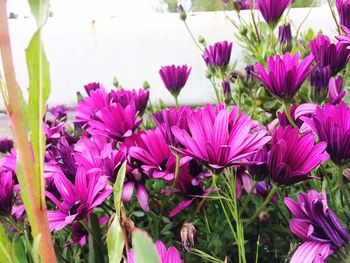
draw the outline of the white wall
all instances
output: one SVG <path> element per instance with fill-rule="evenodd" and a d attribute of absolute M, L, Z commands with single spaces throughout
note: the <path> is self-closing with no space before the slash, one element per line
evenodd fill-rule
<path fill-rule="evenodd" d="M 78 90 L 83 91 L 83 84 L 98 80 L 110 88 L 114 74 L 125 88 L 140 88 L 144 80 L 148 80 L 151 85 L 151 97 L 153 101 L 161 98 L 168 103 L 172 103 L 172 98 L 164 88 L 158 73 L 160 66 L 170 64 L 187 64 L 193 68 L 187 84 L 179 97 L 180 103 L 204 103 L 214 99 L 214 94 L 205 76 L 205 66 L 198 49 L 194 45 L 183 24 L 178 18 L 178 14 L 155 14 L 150 12 L 142 15 L 122 14 L 107 18 L 99 16 L 94 22 L 86 18 L 79 19 L 78 9 L 75 17 L 71 9 L 70 15 L 50 18 L 44 30 L 43 39 L 51 67 L 52 89 L 51 96 L 49 100 L 50 105 L 64 103 L 70 105 L 75 104 L 75 94 Z M 223 12 L 209 12 L 190 15 L 187 21 L 195 36 L 202 35 L 207 39 L 208 43 L 224 40 L 234 40 L 235 30 Z M 10 27 L 17 78 L 21 87 L 25 90 L 28 85 L 28 80 L 25 61 L 24 51 L 34 30 L 33 20 L 21 18 L 10 20 Z M 311 27 L 316 31 L 321 29 L 330 36 L 336 34 L 334 24 L 329 9 L 323 7 L 313 9 L 303 28 Z M 294 32 L 307 13 L 309 9 L 292 9 L 289 16 L 293 21 Z M 233 48 L 232 61 L 238 60 L 238 66 L 243 69 L 242 56 L 242 50 L 236 42 Z M 250 20 L 250 10 L 242 13 L 244 19 Z M 235 12 L 229 12 L 230 17 L 235 18 Z M 1 101 L 0 108 L 4 108 Z"/>

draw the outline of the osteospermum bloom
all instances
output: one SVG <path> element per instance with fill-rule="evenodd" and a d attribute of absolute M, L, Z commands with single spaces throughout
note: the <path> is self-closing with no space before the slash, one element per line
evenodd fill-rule
<path fill-rule="evenodd" d="M 162 66 L 160 70 L 159 69 L 159 73 L 165 86 L 174 97 L 177 98 L 181 90 L 185 85 L 189 76 L 191 71 L 191 67 L 189 68 L 188 69 L 187 65 L 179 66 L 172 65 L 170 66 Z"/>
<path fill-rule="evenodd" d="M 346 27 L 350 27 L 350 2 L 347 0 L 336 0 L 336 6 L 340 19 L 340 24 L 346 26 Z"/>
<path fill-rule="evenodd" d="M 255 67 L 258 73 L 252 72 L 252 73 L 269 91 L 273 95 L 283 100 L 288 101 L 292 99 L 299 89 L 302 84 L 309 75 L 316 69 L 315 67 L 311 68 L 310 67 L 314 59 L 313 55 L 309 55 L 300 62 L 299 61 L 299 54 L 298 52 L 293 56 L 291 56 L 290 53 L 286 53 L 282 59 L 278 54 L 275 58 L 271 56 L 267 62 L 268 69 L 267 72 L 262 64 L 256 64 Z"/>
<path fill-rule="evenodd" d="M 231 55 L 232 47 L 232 42 L 224 41 L 220 42 L 218 42 L 213 45 L 208 46 L 205 50 L 202 56 L 207 66 L 212 67 L 224 68 L 229 64 Z"/>
<path fill-rule="evenodd" d="M 167 144 L 174 145 L 178 145 L 178 142 L 171 130 L 172 127 L 176 126 L 182 129 L 188 130 L 187 117 L 191 114 L 192 110 L 189 106 L 182 106 L 178 108 L 171 107 L 155 113 L 153 116 L 153 120 L 155 121 L 158 128 L 161 132 L 165 139 Z"/>
<path fill-rule="evenodd" d="M 91 91 L 97 90 L 101 88 L 103 88 L 101 84 L 96 82 L 91 82 L 93 83 L 89 83 L 84 86 L 84 88 L 87 94 L 90 96 Z"/>
<path fill-rule="evenodd" d="M 343 80 L 342 76 L 339 76 L 336 80 L 334 77 L 330 79 L 329 84 L 329 103 L 335 105 L 341 102 L 346 93 L 343 89 Z"/>
<path fill-rule="evenodd" d="M 324 66 L 326 67 L 320 67 L 315 71 L 311 74 L 310 82 L 311 86 L 311 97 L 313 101 L 320 103 L 322 103 L 325 99 L 327 97 L 328 91 L 329 82 L 331 77 L 330 67 L 328 66 Z"/>
<path fill-rule="evenodd" d="M 292 36 L 290 24 L 289 23 L 284 25 L 283 25 L 279 27 L 279 30 L 278 39 L 281 44 L 283 44 L 287 43 L 291 41 L 293 37 Z"/>
<path fill-rule="evenodd" d="M 203 109 L 198 109 L 194 112 L 188 118 L 189 131 L 175 127 L 172 128 L 173 134 L 183 146 L 175 150 L 179 152 L 192 157 L 208 167 L 219 170 L 226 167 L 242 163 L 270 140 L 270 137 L 266 136 L 266 131 L 251 132 L 253 122 L 250 117 L 243 113 L 239 113 L 239 107 L 235 107 L 229 112 L 222 104 L 218 104 L 214 110 L 209 104 Z"/>
<path fill-rule="evenodd" d="M 50 230 L 58 231 L 76 220 L 80 220 L 86 218 L 92 211 L 96 207 L 103 203 L 104 200 L 112 193 L 113 189 L 108 183 L 108 177 L 104 176 L 97 172 L 88 173 L 85 169 L 78 167 L 74 184 L 67 179 L 65 175 L 61 172 L 56 173 L 53 178 L 55 186 L 60 196 L 59 198 L 50 192 L 46 192 L 46 196 L 57 206 L 58 210 L 56 211 L 48 211 L 48 217 Z"/>
<path fill-rule="evenodd" d="M 258 8 L 260 11 L 265 20 L 270 26 L 274 28 L 278 22 L 283 13 L 286 9 L 291 3 L 293 1 L 289 0 L 258 0 L 257 2 Z"/>
<path fill-rule="evenodd" d="M 14 183 L 13 172 L 11 171 L 1 171 L 0 174 L 0 216 L 10 216 L 14 198 L 14 191 L 13 193 Z"/>
<path fill-rule="evenodd" d="M 287 186 L 313 177 L 308 174 L 321 163 L 330 158 L 329 155 L 324 152 L 328 144 L 321 142 L 315 145 L 315 135 L 310 132 L 299 136 L 299 129 L 288 126 L 285 128 L 281 127 L 275 130 L 273 135 L 267 163 L 270 177 L 276 184 Z"/>
<path fill-rule="evenodd" d="M 0 140 L 0 152 L 3 153 L 9 153 L 13 147 L 13 140 L 5 138 Z"/>
<path fill-rule="evenodd" d="M 179 253 L 175 247 L 171 246 L 167 249 L 163 243 L 161 243 L 163 242 L 159 240 L 155 243 L 155 247 L 160 260 L 160 263 L 183 263 L 183 262 L 180 257 Z M 130 263 L 136 263 L 135 254 L 132 248 L 128 253 L 127 258 L 127 262 Z"/>
<path fill-rule="evenodd" d="M 327 104 L 323 107 L 318 107 L 316 110 L 316 116 L 313 117 L 313 126 L 320 140 L 326 143 L 327 147 L 327 151 L 330 155 L 331 160 L 339 165 L 345 164 L 350 161 L 350 110 L 345 103 L 341 102 L 338 106 Z"/>
<path fill-rule="evenodd" d="M 293 263 L 323 262 L 329 255 L 337 251 L 350 241 L 350 237 L 343 226 L 330 208 L 328 207 L 326 193 L 324 190 L 321 196 L 316 190 L 311 190 L 306 194 L 302 193 L 298 195 L 298 202 L 297 202 L 290 198 L 286 197 L 284 201 L 286 205 L 294 216 L 294 217 L 290 222 L 290 228 L 293 233 L 304 240 L 304 242 L 295 252 L 290 262 Z"/>
<path fill-rule="evenodd" d="M 135 89 L 131 90 L 127 90 L 121 89 L 116 91 L 114 90 L 111 91 L 110 95 L 114 103 L 115 102 L 121 104 L 124 108 L 131 103 L 134 102 L 136 110 L 141 114 L 143 113 L 147 106 L 148 101 L 149 97 L 149 90 L 141 89 L 140 88 L 137 92 Z"/>
<path fill-rule="evenodd" d="M 349 58 L 350 50 L 345 47 L 347 46 L 339 42 L 335 44 L 331 42 L 328 36 L 324 35 L 319 35 L 309 42 L 309 46 L 312 53 L 319 67 L 324 67 L 329 66 L 330 70 L 332 76 L 334 76 L 343 69 L 344 69 L 347 63 Z"/>

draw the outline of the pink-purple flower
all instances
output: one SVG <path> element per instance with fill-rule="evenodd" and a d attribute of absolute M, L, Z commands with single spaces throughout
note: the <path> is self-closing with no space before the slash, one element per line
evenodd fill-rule
<path fill-rule="evenodd" d="M 295 235 L 303 239 L 304 243 L 298 248 L 291 259 L 291 263 L 323 262 L 329 255 L 337 251 L 350 241 L 350 238 L 344 227 L 334 213 L 328 206 L 327 201 L 326 193 L 324 190 L 321 195 L 314 190 L 310 190 L 307 194 L 302 193 L 298 195 L 298 202 L 297 202 L 290 198 L 286 197 L 284 201 L 286 205 L 294 216 L 294 217 L 290 222 L 290 229 Z"/>
<path fill-rule="evenodd" d="M 349 28 L 350 26 L 350 2 L 347 0 L 336 0 L 336 6 L 340 19 L 340 24 L 345 26 Z"/>
<path fill-rule="evenodd" d="M 173 246 L 171 246 L 167 249 L 163 243 L 163 242 L 159 240 L 155 243 L 155 247 L 158 255 L 160 259 L 160 263 L 183 263 L 183 262 L 180 257 L 180 255 L 177 249 Z M 136 260 L 134 252 L 132 248 L 128 253 L 127 258 L 127 263 L 137 263 Z"/>
<path fill-rule="evenodd" d="M 303 83 L 306 79 L 316 68 L 314 67 L 309 68 L 313 62 L 314 58 L 311 54 L 305 58 L 300 62 L 299 59 L 299 54 L 298 52 L 293 56 L 291 56 L 290 53 L 286 53 L 282 58 L 277 54 L 276 57 L 269 57 L 267 64 L 267 71 L 262 64 L 256 64 L 255 67 L 258 73 L 252 72 L 252 73 L 268 90 L 271 94 L 277 97 L 282 100 L 287 101 L 291 100 L 295 95 Z"/>
<path fill-rule="evenodd" d="M 7 216 L 11 215 L 12 207 L 14 200 L 14 179 L 13 172 L 8 170 L 2 170 L 4 171 L 0 171 L 0 216 Z"/>
<path fill-rule="evenodd" d="M 258 8 L 260 11 L 265 20 L 271 27 L 275 28 L 275 27 L 283 13 L 292 2 L 291 0 L 258 0 L 257 2 Z"/>
<path fill-rule="evenodd" d="M 266 136 L 266 131 L 251 132 L 253 122 L 250 117 L 239 111 L 239 107 L 235 107 L 230 111 L 224 108 L 223 104 L 219 104 L 214 108 L 208 104 L 204 109 L 198 109 L 191 114 L 188 118 L 189 131 L 174 126 L 172 129 L 174 135 L 183 147 L 175 149 L 181 153 L 192 157 L 210 168 L 219 170 L 229 166 L 238 165 L 247 162 L 247 158 L 254 154 L 257 150 L 269 141 L 270 137 Z"/>
<path fill-rule="evenodd" d="M 205 50 L 202 56 L 207 66 L 214 68 L 216 67 L 221 69 L 225 69 L 229 63 L 230 61 L 231 54 L 232 48 L 232 42 L 224 41 L 220 42 L 218 42 L 213 45 L 208 46 Z"/>
<path fill-rule="evenodd" d="M 321 142 L 315 145 L 315 135 L 311 133 L 306 133 L 302 135 L 299 134 L 299 129 L 289 126 L 285 128 L 281 127 L 275 130 L 273 135 L 267 163 L 268 165 L 269 174 L 273 182 L 283 186 L 287 186 L 305 180 L 313 178 L 308 174 L 320 164 L 330 158 L 329 155 L 324 152 L 328 144 Z"/>
<path fill-rule="evenodd" d="M 179 66 L 172 65 L 168 66 L 162 66 L 160 70 L 159 69 L 159 73 L 165 86 L 172 95 L 176 98 L 177 98 L 180 92 L 185 85 L 190 74 L 192 67 L 188 68 L 187 65 Z"/>
<path fill-rule="evenodd" d="M 135 107 L 139 114 L 142 114 L 145 110 L 147 106 L 149 97 L 149 90 L 141 89 L 140 88 L 137 92 L 135 89 L 131 90 L 119 89 L 121 90 L 114 91 L 116 90 L 112 90 L 110 93 L 110 97 L 111 97 L 113 102 L 121 104 L 123 108 L 125 108 L 130 104 L 133 102 L 135 103 Z"/>
<path fill-rule="evenodd" d="M 342 76 L 340 76 L 335 79 L 334 77 L 331 78 L 329 82 L 329 103 L 335 105 L 340 103 L 345 95 L 346 95 L 346 93 L 343 89 L 343 80 Z"/>

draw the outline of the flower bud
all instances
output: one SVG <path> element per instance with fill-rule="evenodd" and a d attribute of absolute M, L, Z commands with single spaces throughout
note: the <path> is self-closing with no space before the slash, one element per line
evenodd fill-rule
<path fill-rule="evenodd" d="M 182 5 L 180 5 L 182 4 L 178 5 L 177 10 L 179 14 L 180 20 L 185 21 L 186 21 L 187 15 Z"/>
<path fill-rule="evenodd" d="M 180 234 L 183 248 L 184 251 L 188 251 L 191 250 L 194 246 L 196 238 L 196 230 L 193 224 L 185 222 L 182 227 Z"/>
<path fill-rule="evenodd" d="M 270 214 L 266 211 L 261 211 L 259 215 L 259 221 L 263 223 L 267 222 L 269 220 L 270 216 Z"/>
<path fill-rule="evenodd" d="M 229 104 L 232 98 L 231 93 L 230 81 L 228 80 L 224 80 L 222 83 L 222 89 L 224 97 L 225 104 Z"/>
<path fill-rule="evenodd" d="M 146 90 L 150 89 L 150 85 L 148 81 L 144 81 L 143 84 L 143 88 Z"/>

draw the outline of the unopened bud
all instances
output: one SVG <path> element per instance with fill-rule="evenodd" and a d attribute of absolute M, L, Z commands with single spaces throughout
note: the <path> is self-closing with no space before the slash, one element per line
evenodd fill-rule
<path fill-rule="evenodd" d="M 270 216 L 270 214 L 266 211 L 261 211 L 259 215 L 259 221 L 263 223 L 267 222 L 269 220 Z"/>
<path fill-rule="evenodd" d="M 178 5 L 177 10 L 179 14 L 180 20 L 185 21 L 186 21 L 187 15 L 182 5 L 180 5 L 182 4 Z"/>
<path fill-rule="evenodd" d="M 182 227 L 180 234 L 182 242 L 183 249 L 184 251 L 188 251 L 192 249 L 194 246 L 196 238 L 196 230 L 192 223 L 189 223 L 185 222 Z"/>
<path fill-rule="evenodd" d="M 143 88 L 146 90 L 150 89 L 150 83 L 149 85 L 148 81 L 144 81 L 143 84 Z"/>

